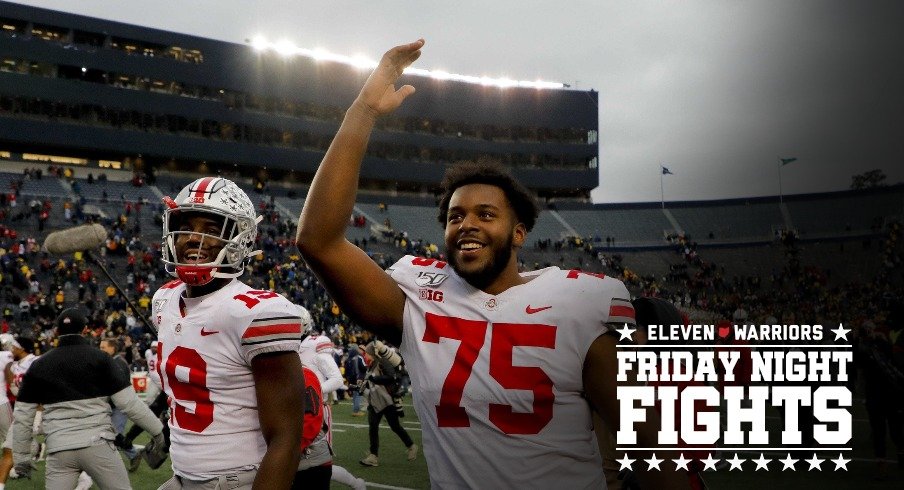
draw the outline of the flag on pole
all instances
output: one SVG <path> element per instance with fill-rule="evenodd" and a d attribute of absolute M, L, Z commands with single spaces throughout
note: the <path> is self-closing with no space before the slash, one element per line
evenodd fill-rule
<path fill-rule="evenodd" d="M 667 167 L 661 166 L 662 170 L 662 175 L 674 175 Z"/>
<path fill-rule="evenodd" d="M 781 164 L 783 166 L 798 160 L 796 157 L 791 157 L 793 158 L 780 158 Z"/>

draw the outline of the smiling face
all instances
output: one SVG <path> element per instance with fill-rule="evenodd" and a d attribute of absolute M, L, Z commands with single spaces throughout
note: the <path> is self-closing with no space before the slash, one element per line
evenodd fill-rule
<path fill-rule="evenodd" d="M 485 291 L 506 273 L 517 276 L 517 263 L 514 258 L 513 249 L 522 245 L 526 235 L 526 229 L 518 220 L 503 190 L 496 186 L 484 184 L 469 184 L 456 189 L 449 202 L 449 209 L 446 217 L 445 234 L 446 255 L 455 272 L 474 287 Z"/>
<path fill-rule="evenodd" d="M 177 261 L 184 264 L 204 264 L 214 261 L 222 249 L 225 242 L 220 238 L 222 231 L 223 219 L 210 214 L 196 213 L 187 213 L 180 221 L 175 241 L 175 251 L 177 255 Z"/>

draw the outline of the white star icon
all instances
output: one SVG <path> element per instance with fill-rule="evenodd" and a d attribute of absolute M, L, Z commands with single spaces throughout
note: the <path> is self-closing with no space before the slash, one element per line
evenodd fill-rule
<path fill-rule="evenodd" d="M 784 465 L 782 471 L 789 470 L 796 471 L 795 464 L 798 460 L 790 458 L 790 453 L 788 453 L 786 458 L 779 461 Z"/>
<path fill-rule="evenodd" d="M 839 453 L 839 458 L 830 460 L 831 462 L 835 463 L 836 467 L 835 468 L 835 472 L 842 468 L 846 471 L 848 471 L 846 464 L 852 460 L 850 459 L 845 459 L 841 453 Z"/>
<path fill-rule="evenodd" d="M 620 333 L 621 337 L 620 337 L 619 341 L 626 340 L 632 341 L 631 335 L 636 331 L 636 329 L 630 328 L 626 322 L 623 328 L 614 330 Z"/>
<path fill-rule="evenodd" d="M 627 469 L 628 470 L 632 470 L 632 464 L 637 460 L 633 459 L 629 459 L 627 453 L 625 453 L 624 457 L 620 460 L 616 460 L 620 465 L 620 471 Z"/>
<path fill-rule="evenodd" d="M 756 465 L 757 467 L 755 471 L 763 470 L 768 471 L 768 464 L 773 460 L 764 458 L 763 452 L 760 457 L 752 460 Z"/>
<path fill-rule="evenodd" d="M 840 323 L 837 329 L 829 330 L 835 334 L 835 339 L 836 341 L 842 338 L 846 341 L 848 341 L 847 334 L 852 329 L 845 329 L 841 323 Z"/>
<path fill-rule="evenodd" d="M 735 453 L 733 458 L 725 460 L 730 464 L 730 471 L 737 470 L 743 471 L 742 464 L 745 460 L 739 458 L 737 453 Z"/>
<path fill-rule="evenodd" d="M 664 461 L 663 459 L 659 459 L 657 458 L 655 453 L 653 453 L 651 458 L 649 459 L 645 459 L 649 466 L 648 470 L 652 470 L 654 468 L 658 471 L 662 471 L 659 465 Z"/>
<path fill-rule="evenodd" d="M 700 460 L 704 465 L 703 471 L 710 469 L 714 471 L 716 470 L 716 464 L 721 460 L 712 458 L 711 452 L 710 454 L 709 452 L 707 458 Z"/>
<path fill-rule="evenodd" d="M 683 453 L 681 453 L 678 459 L 673 459 L 673 461 L 676 465 L 676 470 L 681 469 L 688 471 L 688 469 L 687 464 L 693 460 L 687 459 L 684 457 Z"/>
<path fill-rule="evenodd" d="M 817 458 L 817 455 L 814 453 L 813 457 L 809 460 L 804 460 L 810 464 L 808 471 L 811 471 L 815 469 L 821 471 L 821 463 L 826 460 Z"/>

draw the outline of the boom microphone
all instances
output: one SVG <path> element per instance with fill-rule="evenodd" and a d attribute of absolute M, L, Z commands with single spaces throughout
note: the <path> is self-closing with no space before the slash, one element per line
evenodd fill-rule
<path fill-rule="evenodd" d="M 94 250 L 105 244 L 107 237 L 107 231 L 102 225 L 96 223 L 92 224 L 88 224 L 57 231 L 48 234 L 44 242 L 44 248 L 49 252 L 56 255 L 65 255 L 80 251 L 89 251 Z"/>

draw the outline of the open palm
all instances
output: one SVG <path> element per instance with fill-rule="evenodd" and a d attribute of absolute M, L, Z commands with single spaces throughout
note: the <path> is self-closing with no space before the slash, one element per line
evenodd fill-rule
<path fill-rule="evenodd" d="M 423 38 L 415 42 L 394 47 L 385 53 L 378 65 L 367 80 L 358 97 L 359 101 L 365 106 L 376 116 L 388 114 L 400 106 L 404 99 L 415 92 L 415 88 L 410 85 L 405 85 L 396 90 L 395 84 L 405 69 L 421 56 L 420 48 L 425 44 Z"/>

